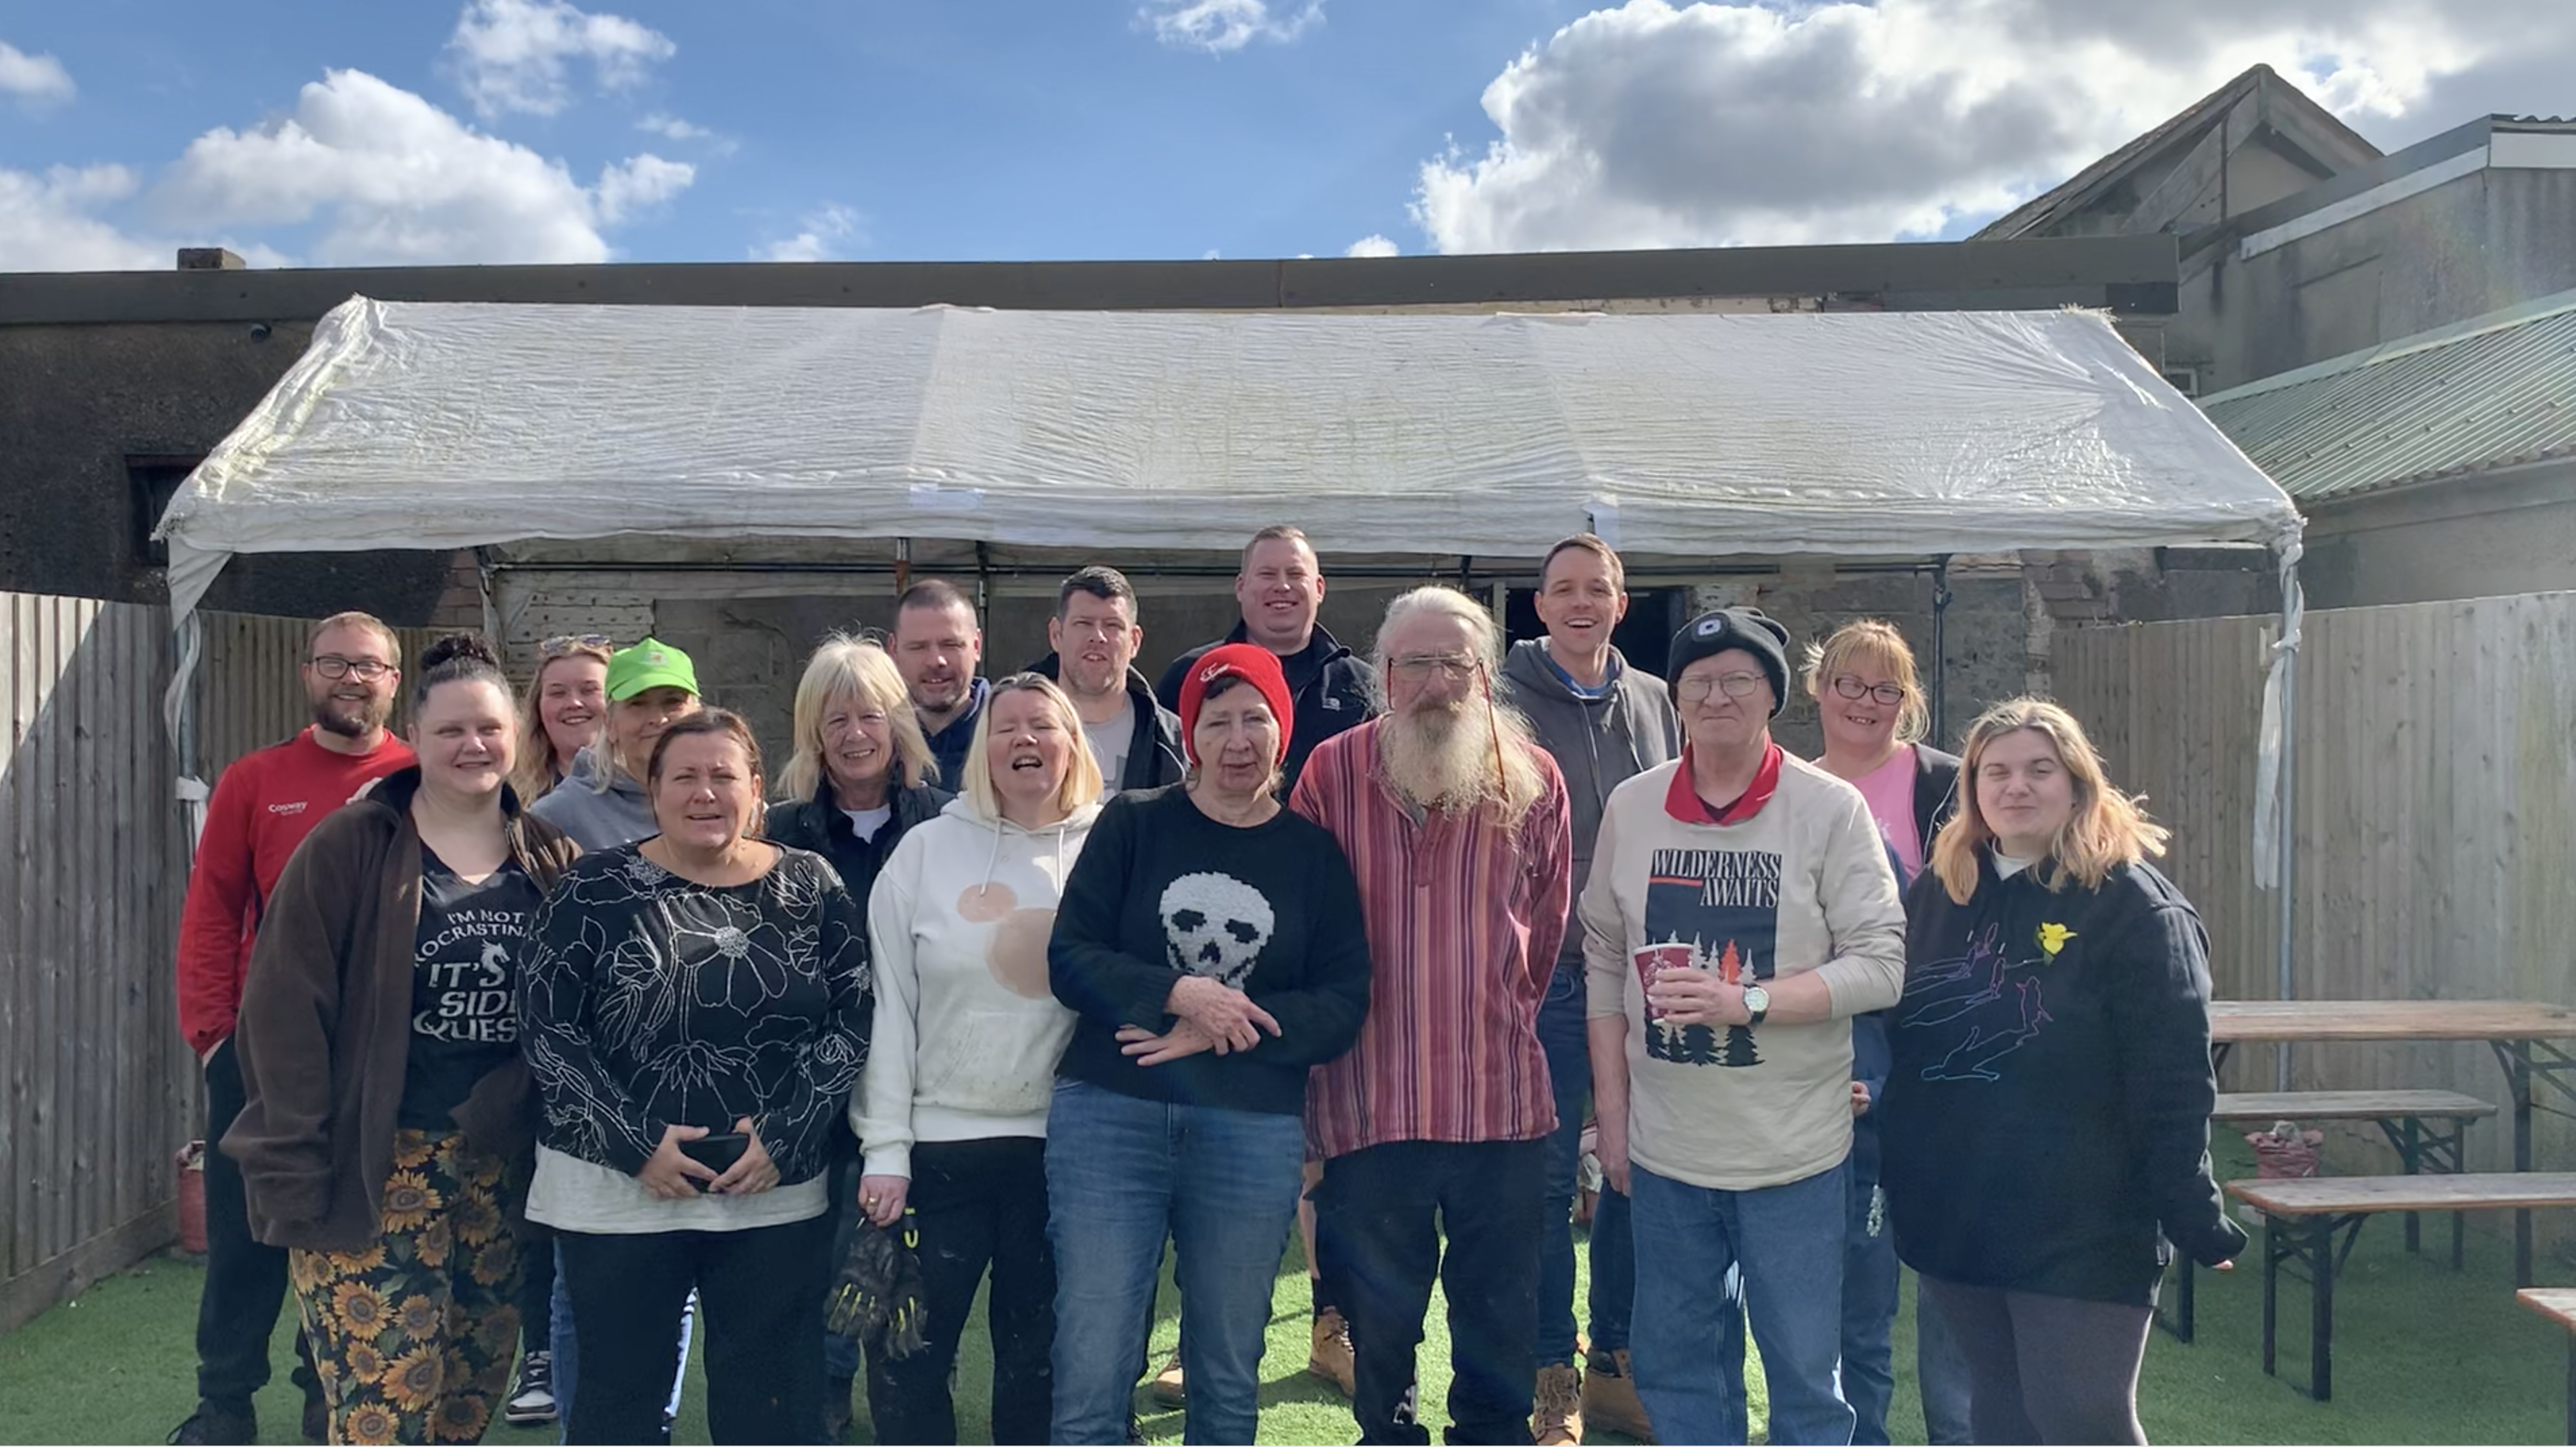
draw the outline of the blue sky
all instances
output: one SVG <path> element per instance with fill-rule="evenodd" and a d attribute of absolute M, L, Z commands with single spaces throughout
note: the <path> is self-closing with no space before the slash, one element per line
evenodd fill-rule
<path fill-rule="evenodd" d="M 2560 0 L 2496 0 L 2470 7 L 2396 0 L 2181 0 L 2156 8 L 2089 0 L 1882 0 L 1875 5 L 1632 3 L 1612 10 L 1564 0 L 848 0 L 844 3 L 508 0 L 7 3 L 0 6 L 0 270 L 168 264 L 168 246 L 221 239 L 266 264 L 527 260 L 966 259 L 1336 255 L 1367 237 L 1405 252 L 1845 240 L 1952 235 L 2055 180 L 2260 58 L 2294 75 L 2376 140 L 2396 145 L 2493 109 L 2576 109 L 2576 27 Z"/>

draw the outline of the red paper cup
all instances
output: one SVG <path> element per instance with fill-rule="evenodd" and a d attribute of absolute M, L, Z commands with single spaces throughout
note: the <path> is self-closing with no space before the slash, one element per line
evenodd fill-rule
<path fill-rule="evenodd" d="M 1679 942 L 1646 947 L 1632 952 L 1632 960 L 1638 973 L 1642 990 L 1650 992 L 1660 974 L 1667 969 L 1687 969 L 1695 967 L 1692 946 Z M 1644 1006 L 1645 1018 L 1649 1023 L 1661 1019 L 1649 996 Z"/>

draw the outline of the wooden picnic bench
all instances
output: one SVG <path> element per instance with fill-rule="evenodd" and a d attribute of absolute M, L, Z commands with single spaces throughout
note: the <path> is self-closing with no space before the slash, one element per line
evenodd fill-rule
<path fill-rule="evenodd" d="M 2533 1123 L 2537 1089 L 2545 1088 L 2576 1102 L 2576 1053 L 2561 1042 L 2576 1040 L 2576 1006 L 2534 1001 L 2419 999 L 2396 1000 L 2215 1001 L 2208 1006 L 2214 1061 L 2222 1065 L 2235 1045 L 2340 1042 L 2483 1042 L 2490 1047 L 2505 1076 L 2511 1116 L 2513 1170 L 2526 1173 L 2533 1168 Z M 2516 1286 L 2533 1285 L 2533 1239 L 2529 1212 L 2519 1211 L 2515 1223 Z"/>
<path fill-rule="evenodd" d="M 2465 1169 L 2465 1132 L 2469 1122 L 2496 1114 L 2497 1106 L 2464 1094 L 2441 1089 L 2220 1094 L 2212 1114 L 2213 1122 L 2267 1124 L 2283 1121 L 2371 1121 L 2379 1126 L 2397 1152 L 2405 1173 L 2459 1173 Z M 2195 1267 L 2188 1257 L 2176 1255 L 2177 1301 L 2171 1313 L 2160 1313 L 2160 1321 L 2180 1342 L 2194 1340 Z M 2452 1266 L 2457 1270 L 2464 1262 L 2465 1214 L 2452 1212 Z M 2406 1248 L 2411 1253 L 2420 1252 L 2420 1217 L 2410 1212 L 2406 1222 Z"/>
<path fill-rule="evenodd" d="M 2295 1262 L 2306 1271 L 2312 1288 L 2310 1394 L 2318 1401 L 2330 1400 L 2334 1280 L 2368 1218 L 2394 1212 L 2484 1209 L 2528 1210 L 2576 1205 L 2576 1173 L 2499 1173 L 2243 1180 L 2227 1183 L 2227 1192 L 2263 1213 L 2262 1249 L 2264 1260 L 2262 1357 L 2265 1374 L 2275 1375 L 2278 1279 L 2284 1262 Z"/>
<path fill-rule="evenodd" d="M 2567 1381 L 2568 1417 L 2568 1442 L 2576 1445 L 2576 1288 L 2522 1288 L 2516 1295 L 2522 1303 L 2570 1332 Z"/>

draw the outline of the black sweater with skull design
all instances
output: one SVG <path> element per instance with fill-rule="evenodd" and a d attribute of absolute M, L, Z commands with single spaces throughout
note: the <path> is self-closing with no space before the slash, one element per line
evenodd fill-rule
<path fill-rule="evenodd" d="M 1058 1067 L 1058 1075 L 1146 1099 L 1294 1116 L 1303 1113 L 1308 1070 L 1347 1052 L 1359 1031 L 1370 994 L 1370 965 L 1356 881 L 1338 842 L 1325 829 L 1285 809 L 1264 824 L 1240 828 L 1212 820 L 1177 786 L 1120 793 L 1105 806 L 1064 888 L 1048 952 L 1052 992 L 1081 1018 Z M 1129 1025 L 1161 1033 L 1176 1024 L 1165 1003 L 1184 973 L 1208 976 L 1245 993 L 1278 1021 L 1281 1033 L 1231 1055 L 1203 1052 L 1153 1067 L 1125 1056 L 1116 1032 Z"/>

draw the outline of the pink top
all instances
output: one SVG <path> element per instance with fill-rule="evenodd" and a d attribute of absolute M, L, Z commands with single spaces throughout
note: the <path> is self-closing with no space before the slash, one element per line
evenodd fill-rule
<path fill-rule="evenodd" d="M 1902 883 L 1910 883 L 1925 865 L 1912 798 L 1918 769 L 1915 746 L 1901 745 L 1887 761 L 1869 774 L 1851 781 L 1863 796 L 1884 840 L 1889 844 L 1901 866 Z"/>

